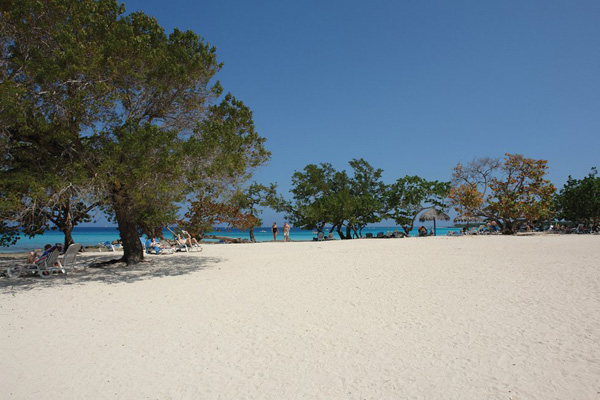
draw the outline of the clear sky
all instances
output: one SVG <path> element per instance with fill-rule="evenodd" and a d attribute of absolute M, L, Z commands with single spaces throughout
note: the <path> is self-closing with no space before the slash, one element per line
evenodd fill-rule
<path fill-rule="evenodd" d="M 449 181 L 453 165 L 484 156 L 501 157 L 507 152 L 548 160 L 550 179 L 561 188 L 569 175 L 580 178 L 588 174 L 592 166 L 600 167 L 600 1 L 507 0 L 499 1 L 336 0 L 302 1 L 223 0 L 215 1 L 179 0 L 124 0 L 127 12 L 139 10 L 155 17 L 168 33 L 175 28 L 194 31 L 217 48 L 218 59 L 225 64 L 218 77 L 225 89 L 244 101 L 253 111 L 257 131 L 267 139 L 267 147 L 273 154 L 271 161 L 257 173 L 256 180 L 262 183 L 277 182 L 282 192 L 288 194 L 292 173 L 311 163 L 331 162 L 337 169 L 345 169 L 352 158 L 365 158 L 372 166 L 384 169 L 386 183 L 408 174 Z M 265 225 L 284 219 L 267 210 L 263 215 Z"/>

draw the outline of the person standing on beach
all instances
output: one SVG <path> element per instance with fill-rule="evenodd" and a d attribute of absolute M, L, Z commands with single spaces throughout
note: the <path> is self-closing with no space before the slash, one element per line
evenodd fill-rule
<path fill-rule="evenodd" d="M 286 242 L 290 241 L 289 238 L 290 226 L 287 221 L 286 221 L 283 226 L 283 233 L 284 241 Z"/>
<path fill-rule="evenodd" d="M 275 242 L 277 239 L 278 228 L 276 222 L 274 222 L 271 228 L 271 230 L 273 234 L 273 241 Z"/>

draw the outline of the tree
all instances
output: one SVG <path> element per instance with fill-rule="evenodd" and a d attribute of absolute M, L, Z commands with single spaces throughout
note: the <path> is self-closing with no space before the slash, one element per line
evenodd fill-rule
<path fill-rule="evenodd" d="M 352 239 L 352 230 L 357 237 L 365 224 L 380 221 L 383 204 L 381 200 L 385 185 L 380 181 L 382 170 L 375 169 L 362 159 L 349 162 L 354 171 L 353 177 L 349 177 L 346 171 L 336 171 L 331 164 L 325 163 L 319 165 L 311 164 L 307 165 L 302 172 L 295 172 L 292 178 L 292 189 L 293 201 L 284 203 L 278 208 L 285 212 L 294 225 L 307 229 L 314 229 L 321 233 L 327 223 L 332 225 L 331 231 L 336 230 L 341 239 Z M 345 225 L 346 232 L 341 231 Z"/>
<path fill-rule="evenodd" d="M 507 153 L 503 164 L 497 159 L 484 158 L 475 160 L 465 166 L 458 164 L 453 171 L 451 192 L 449 197 L 458 212 L 471 216 L 483 217 L 497 222 L 505 234 L 514 234 L 522 223 L 526 221 L 530 223 L 547 218 L 551 215 L 552 196 L 555 191 L 554 185 L 544 178 L 548 167 L 546 160 L 537 160 Z"/>
<path fill-rule="evenodd" d="M 597 176 L 597 169 L 593 167 L 588 176 L 581 179 L 573 179 L 570 175 L 565 185 L 555 197 L 555 205 L 558 218 L 578 223 L 591 224 L 596 227 L 600 222 L 600 177 Z"/>
<path fill-rule="evenodd" d="M 90 222 L 94 216 L 90 213 L 98 206 L 94 201 L 95 197 L 90 191 L 92 188 L 70 184 L 63 188 L 49 188 L 35 195 L 20 197 L 20 204 L 6 208 L 11 212 L 2 215 L 2 220 L 11 227 L 3 231 L 3 238 L 7 245 L 12 244 L 21 235 L 32 237 L 49 229 L 58 229 L 64 234 L 64 249 L 68 248 L 74 241 L 72 236 L 73 228 L 81 223 Z"/>
<path fill-rule="evenodd" d="M 269 154 L 264 148 L 264 141 L 254 130 L 251 111 L 240 101 L 227 94 L 218 106 L 211 103 L 223 93 L 219 83 L 210 83 L 222 65 L 217 61 L 215 48 L 203 42 L 195 33 L 176 30 L 167 36 L 156 20 L 140 12 L 124 15 L 124 7 L 113 0 L 57 0 L 52 2 L 8 1 L 2 10 L 1 29 L 7 35 L 3 43 L 4 68 L 0 99 L 10 99 L 0 125 L 3 135 L 2 145 L 12 151 L 26 144 L 30 153 L 58 152 L 95 184 L 104 209 L 116 220 L 124 247 L 123 261 L 134 264 L 144 257 L 138 233 L 154 231 L 177 219 L 179 204 L 208 185 L 226 186 L 247 178 L 252 170 L 268 160 Z M 39 159 L 43 165 L 55 166 L 58 155 Z M 39 179 L 38 186 L 44 186 L 49 177 Z M 6 195 L 5 205 L 16 205 Z"/>
<path fill-rule="evenodd" d="M 402 226 L 407 236 L 413 228 L 416 217 L 424 210 L 435 207 L 439 209 L 446 209 L 445 199 L 447 198 L 450 188 L 450 182 L 429 181 L 417 176 L 406 176 L 399 179 L 393 184 L 388 187 L 386 195 L 387 212 L 386 217 L 394 220 L 398 225 Z"/>
<path fill-rule="evenodd" d="M 362 237 L 362 229 L 372 223 L 380 222 L 383 214 L 382 211 L 385 207 L 384 194 L 387 186 L 381 181 L 383 170 L 374 168 L 367 162 L 363 159 L 354 159 L 349 163 L 355 172 L 350 182 L 350 193 L 354 200 L 353 202 L 354 208 L 348 221 L 347 226 L 353 231 L 354 237 Z"/>
<path fill-rule="evenodd" d="M 185 215 L 185 218 L 179 221 L 179 225 L 196 237 L 204 237 L 206 233 L 212 230 L 214 226 L 221 224 L 232 225 L 241 218 L 239 208 L 229 200 L 218 199 L 208 194 L 198 196 L 191 202 Z"/>
<path fill-rule="evenodd" d="M 256 207 L 269 207 L 273 205 L 275 200 L 276 195 L 277 185 L 272 183 L 268 186 L 254 182 L 245 189 L 239 191 L 234 195 L 233 202 L 237 207 L 241 217 L 232 222 L 232 226 L 244 230 L 249 229 L 250 242 L 256 242 L 254 235 L 254 228 L 261 226 L 262 221 L 258 216 L 261 211 Z"/>
<path fill-rule="evenodd" d="M 93 188 L 77 153 L 77 143 L 72 139 L 77 138 L 80 130 L 93 124 L 90 110 L 97 105 L 103 91 L 103 84 L 91 85 L 81 79 L 81 71 L 91 71 L 87 66 L 95 64 L 92 56 L 71 51 L 78 40 L 87 40 L 86 31 L 72 31 L 68 25 L 58 23 L 73 9 L 72 20 L 81 19 L 81 11 L 90 6 L 90 2 L 73 4 L 63 1 L 56 1 L 49 7 L 39 1 L 4 1 L 0 6 L 0 39 L 2 43 L 2 62 L 0 66 L 0 136 L 4 155 L 0 172 L 0 195 L 3 199 L 0 209 L 2 220 L 2 244 L 12 244 L 20 235 L 35 236 L 50 227 L 61 230 L 65 236 L 65 247 L 72 243 L 71 229 L 79 223 L 89 221 L 91 217 L 89 213 L 96 205 Z"/>
<path fill-rule="evenodd" d="M 290 191 L 293 197 L 293 201 L 280 200 L 277 211 L 282 211 L 286 213 L 286 217 L 291 221 L 293 225 L 310 230 L 315 229 L 319 232 L 323 231 L 327 222 L 329 222 L 329 217 L 324 203 L 326 198 L 332 195 L 332 185 L 333 177 L 336 172 L 330 164 L 324 163 L 319 166 L 312 164 L 307 165 L 302 172 L 296 171 L 292 177 L 292 188 Z"/>

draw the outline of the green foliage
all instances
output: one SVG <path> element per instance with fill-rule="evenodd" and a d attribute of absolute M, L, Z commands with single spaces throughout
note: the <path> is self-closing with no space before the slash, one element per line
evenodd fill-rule
<path fill-rule="evenodd" d="M 94 155 L 96 159 L 95 168 L 103 175 L 100 180 L 104 193 L 109 194 L 102 206 L 108 215 L 116 215 L 113 207 L 123 207 L 141 232 L 148 234 L 176 219 L 178 208 L 176 203 L 184 200 L 186 186 L 184 180 L 178 179 L 182 174 L 182 168 L 177 164 L 182 154 L 183 143 L 175 131 L 162 129 L 148 123 L 141 125 L 133 123 L 119 128 L 109 134 L 94 135 L 86 140 L 90 147 L 98 150 Z"/>
<path fill-rule="evenodd" d="M 239 190 L 234 196 L 232 202 L 239 208 L 241 212 L 246 213 L 256 218 L 257 227 L 263 222 L 257 217 L 261 212 L 258 207 L 270 207 L 273 203 L 276 196 L 277 188 L 277 184 L 272 183 L 268 186 L 254 182 L 247 187 L 247 188 Z"/>
<path fill-rule="evenodd" d="M 232 197 L 232 202 L 238 211 L 239 217 L 231 226 L 244 230 L 248 228 L 251 241 L 255 241 L 253 229 L 262 225 L 262 220 L 258 217 L 262 210 L 258 207 L 271 207 L 276 203 L 277 185 L 272 183 L 268 186 L 254 182 L 246 188 L 240 190 Z"/>
<path fill-rule="evenodd" d="M 259 136 L 254 127 L 252 112 L 243 102 L 238 100 L 228 93 L 219 104 L 210 106 L 207 111 L 207 115 L 195 126 L 191 135 L 187 140 L 185 146 L 185 155 L 182 163 L 187 166 L 187 179 L 196 186 L 210 185 L 212 192 L 216 191 L 215 185 L 225 183 L 230 186 L 244 182 L 250 177 L 252 172 L 270 158 L 271 153 L 264 148 L 265 139 Z"/>
<path fill-rule="evenodd" d="M 434 207 L 438 209 L 443 209 L 447 207 L 445 201 L 450 190 L 450 182 L 428 181 L 418 176 L 404 176 L 388 187 L 387 192 L 387 217 L 392 219 L 399 225 L 403 226 L 407 234 L 413 229 L 415 220 L 419 213 L 428 208 Z"/>
<path fill-rule="evenodd" d="M 593 167 L 588 176 L 581 179 L 573 179 L 570 175 L 567 182 L 555 198 L 555 205 L 557 212 L 557 217 L 571 222 L 590 224 L 597 226 L 600 222 L 600 177 L 597 176 L 597 169 Z"/>
<path fill-rule="evenodd" d="M 350 238 L 353 230 L 355 235 L 360 235 L 361 229 L 368 224 L 380 221 L 383 207 L 383 194 L 385 186 L 381 181 L 382 170 L 374 168 L 363 159 L 355 160 L 349 163 L 353 169 L 354 175 L 350 178 L 346 171 L 337 171 L 328 163 L 318 165 L 310 164 L 306 166 L 302 172 L 295 172 L 292 178 L 293 202 L 281 202 L 279 209 L 285 211 L 294 226 L 322 231 L 327 223 L 338 229 L 338 234 L 343 238 Z M 347 228 L 346 235 L 340 230 L 344 224 Z"/>
<path fill-rule="evenodd" d="M 243 182 L 254 170 L 271 156 L 264 148 L 264 140 L 255 132 L 251 110 L 228 93 L 220 104 L 212 104 L 223 93 L 220 84 L 212 81 L 221 66 L 216 57 L 216 50 L 193 32 L 175 30 L 168 36 L 155 19 L 140 12 L 124 15 L 124 7 L 113 0 L 58 0 L 52 1 L 20 0 L 1 3 L 0 27 L 3 53 L 0 86 L 0 120 L 1 146 L 6 152 L 1 178 L 0 205 L 3 218 L 44 197 L 50 198 L 68 183 L 91 185 L 95 198 L 117 221 L 125 249 L 125 260 L 136 263 L 142 256 L 137 231 L 152 232 L 176 219 L 179 202 L 210 187 L 213 191 Z M 14 227 L 3 219 L 4 230 L 8 232 Z M 36 167 L 22 169 L 30 164 Z"/>
<path fill-rule="evenodd" d="M 11 200 L 2 204 L 3 225 L 12 229 L 2 232 L 14 238 L 14 231 L 30 236 L 40 233 L 52 226 L 65 232 L 65 244 L 69 244 L 72 227 L 91 218 L 89 212 L 94 206 L 94 191 L 90 184 L 91 179 L 86 170 L 79 133 L 106 117 L 96 112 L 107 90 L 98 73 L 94 75 L 95 67 L 102 64 L 99 52 L 84 50 L 85 42 L 93 40 L 106 19 L 96 13 L 93 18 L 87 14 L 97 9 L 108 15 L 118 12 L 119 8 L 115 2 L 68 1 L 42 2 L 23 0 L 3 3 L 0 29 L 3 46 L 0 88 L 0 101 L 3 105 L 0 120 L 0 133 L 5 156 L 0 174 L 0 189 Z"/>

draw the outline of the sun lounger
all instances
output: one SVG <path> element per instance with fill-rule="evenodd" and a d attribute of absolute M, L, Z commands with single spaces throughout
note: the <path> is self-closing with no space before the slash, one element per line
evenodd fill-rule
<path fill-rule="evenodd" d="M 43 278 L 50 278 L 55 271 L 60 271 L 57 263 L 59 255 L 59 250 L 55 249 L 45 257 L 35 263 L 22 266 L 13 266 L 8 268 L 6 272 L 9 278 L 15 278 L 28 273 L 37 274 Z"/>
<path fill-rule="evenodd" d="M 191 250 L 187 245 L 187 244 L 179 242 L 177 239 L 172 242 L 169 243 L 174 247 L 175 251 L 186 252 L 190 252 Z"/>
<path fill-rule="evenodd" d="M 116 250 L 120 250 L 122 249 L 122 245 L 120 244 L 113 244 L 109 241 L 107 241 L 105 242 L 99 243 L 100 249 L 101 250 L 113 251 L 114 253 Z"/>
<path fill-rule="evenodd" d="M 151 240 L 149 239 L 144 242 L 142 242 L 146 253 L 149 254 L 172 254 L 174 251 L 174 249 L 170 247 L 162 246 L 164 245 L 158 246 L 151 246 Z"/>
<path fill-rule="evenodd" d="M 61 272 L 66 273 L 67 269 L 74 269 L 73 266 L 75 263 L 75 259 L 82 247 L 82 245 L 78 243 L 72 243 L 64 254 L 57 259 L 58 265 L 61 270 Z"/>

